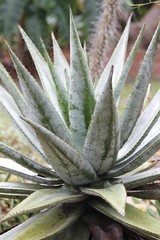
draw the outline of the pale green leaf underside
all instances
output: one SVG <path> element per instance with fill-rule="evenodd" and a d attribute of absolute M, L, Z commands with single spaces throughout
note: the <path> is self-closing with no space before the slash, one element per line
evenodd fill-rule
<path fill-rule="evenodd" d="M 45 209 L 64 203 L 72 203 L 81 201 L 85 199 L 86 197 L 84 194 L 76 192 L 74 192 L 64 187 L 61 188 L 57 190 L 55 189 L 44 189 L 38 190 L 31 194 L 25 199 L 12 209 L 2 220 L 2 221 L 6 221 L 11 218 L 19 215 L 37 212 L 41 210 Z"/>
<path fill-rule="evenodd" d="M 92 201 L 91 204 L 93 207 L 107 216 L 117 221 L 128 228 L 143 236 L 150 237 L 151 237 L 154 239 L 160 239 L 160 223 L 157 219 L 152 217 L 146 213 L 141 210 L 138 209 L 131 205 L 127 204 L 126 205 L 126 213 L 125 217 L 124 217 L 119 214 L 114 210 L 111 207 L 107 206 L 105 202 Z"/>
<path fill-rule="evenodd" d="M 82 192 L 83 192 L 89 195 L 97 196 L 101 198 L 111 205 L 113 208 L 123 216 L 125 216 L 125 211 L 126 199 L 127 197 L 125 188 L 123 184 L 114 184 L 116 185 L 111 185 L 110 187 L 102 189 L 94 188 L 81 188 Z"/>
<path fill-rule="evenodd" d="M 82 213 L 82 208 L 81 203 L 77 205 L 70 206 L 66 205 L 61 205 L 42 212 L 36 215 L 25 222 L 16 227 L 4 234 L 0 236 L 0 240 L 23 240 L 21 239 L 30 240 L 37 240 L 44 239 L 50 236 L 53 236 L 57 234 L 77 220 Z"/>

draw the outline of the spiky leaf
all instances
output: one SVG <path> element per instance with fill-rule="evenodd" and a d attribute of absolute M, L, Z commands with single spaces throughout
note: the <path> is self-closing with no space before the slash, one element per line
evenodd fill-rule
<path fill-rule="evenodd" d="M 96 172 L 100 174 L 107 172 L 113 165 L 116 159 L 117 154 L 119 149 L 118 148 L 118 135 L 119 131 L 118 126 L 118 122 L 115 104 L 112 89 L 112 71 L 106 84 L 105 88 L 97 103 L 96 104 L 95 108 L 89 128 L 87 134 L 83 150 L 83 154 L 93 167 Z"/>
<path fill-rule="evenodd" d="M 32 171 L 27 169 L 28 168 L 23 167 L 19 164 L 10 159 L 6 158 L 0 158 L 0 169 L 7 172 L 23 178 L 37 183 L 46 184 L 51 185 L 58 184 L 59 179 L 53 179 L 45 178 L 38 176 L 38 174 Z"/>
<path fill-rule="evenodd" d="M 107 80 L 108 80 L 109 73 L 112 66 L 114 66 L 113 81 L 113 90 L 118 82 L 120 75 L 122 72 L 124 64 L 127 47 L 129 32 L 131 17 L 130 17 L 127 24 L 125 29 L 114 51 L 109 61 L 104 70 L 96 87 L 95 92 L 95 96 L 97 100 L 101 94 L 102 93 Z"/>
<path fill-rule="evenodd" d="M 53 189 L 44 189 L 38 190 L 33 193 L 12 209 L 2 220 L 3 221 L 5 221 L 11 218 L 19 215 L 31 213 L 38 212 L 41 210 L 49 208 L 54 206 L 57 205 L 65 203 L 72 203 L 81 201 L 85 199 L 86 197 L 84 194 L 74 191 L 74 188 L 73 191 L 68 188 L 63 187 L 57 190 Z"/>
<path fill-rule="evenodd" d="M 107 206 L 105 202 L 92 201 L 91 204 L 93 207 L 107 216 L 120 223 L 126 227 L 145 237 L 152 237 L 152 239 L 156 239 L 158 240 L 160 236 L 160 229 L 159 220 L 156 220 L 158 219 L 152 217 L 146 213 L 128 204 L 126 206 L 126 213 L 125 217 L 124 217 L 119 214 L 114 210 L 111 207 Z"/>
<path fill-rule="evenodd" d="M 93 84 L 85 54 L 80 42 L 78 35 L 73 18 L 71 13 L 70 20 L 70 44 L 71 50 L 70 48 L 71 54 L 71 76 L 69 90 L 69 107 L 70 127 L 73 141 L 78 150 L 82 150 L 83 145 L 85 140 L 86 134 L 91 118 L 94 108 L 95 102 L 94 97 Z"/>
<path fill-rule="evenodd" d="M 158 26 L 156 31 L 148 48 L 143 61 L 137 77 L 136 83 L 135 84 L 131 95 L 128 101 L 121 120 L 121 146 L 124 146 L 123 145 L 129 137 L 134 127 L 141 112 L 148 87 L 149 81 L 151 74 L 152 66 L 153 64 L 156 51 L 159 37 L 160 33 L 160 26 Z"/>
<path fill-rule="evenodd" d="M 48 176 L 56 177 L 56 175 L 54 171 L 51 171 L 51 169 L 35 161 L 34 161 L 27 156 L 21 153 L 20 153 L 12 148 L 2 143 L 0 143 L 0 152 L 8 157 L 12 158 L 12 160 L 20 164 L 20 165 L 41 175 Z"/>
<path fill-rule="evenodd" d="M 81 185 L 92 182 L 92 181 L 96 180 L 96 174 L 93 169 L 89 162 L 85 160 L 85 158 L 76 150 L 74 148 L 63 141 L 55 135 L 50 132 L 46 129 L 37 124 L 32 121 L 26 120 L 26 121 L 30 123 L 33 128 L 34 128 L 46 154 L 48 159 L 55 170 L 58 176 L 60 176 L 66 183 L 70 184 Z"/>
<path fill-rule="evenodd" d="M 69 226 L 79 218 L 79 217 L 83 212 L 81 203 L 77 205 L 61 205 L 42 212 L 36 215 L 25 222 L 16 227 L 4 234 L 0 236 L 0 240 L 19 240 L 23 239 L 28 240 L 35 240 L 44 239 L 50 236 L 53 236 L 57 234 Z"/>

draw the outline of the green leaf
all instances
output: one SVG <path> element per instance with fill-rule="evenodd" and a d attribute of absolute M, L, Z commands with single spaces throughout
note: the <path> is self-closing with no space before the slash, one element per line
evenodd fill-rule
<path fill-rule="evenodd" d="M 68 128 L 67 128 L 57 112 L 56 111 L 38 84 L 24 66 L 19 60 L 11 49 L 11 48 L 8 47 L 11 56 L 18 74 L 22 88 L 26 101 L 30 110 L 29 115 L 28 117 L 37 122 L 44 125 L 47 128 L 52 131 L 56 134 L 63 139 L 68 142 L 70 137 Z"/>
<path fill-rule="evenodd" d="M 58 101 L 55 84 L 46 61 L 45 60 L 33 43 L 27 35 L 23 30 L 24 29 L 20 28 L 20 31 L 26 44 L 28 49 L 30 53 L 36 68 L 43 86 L 44 90 L 46 93 L 55 109 L 60 116 L 63 121 L 63 117 L 62 114 Z"/>
<path fill-rule="evenodd" d="M 63 116 L 64 119 L 66 124 L 69 126 L 68 106 L 68 89 L 66 89 L 66 81 L 64 84 L 64 79 L 60 79 L 65 77 L 65 81 L 66 79 L 65 72 L 65 68 L 63 74 L 59 74 L 59 72 L 63 71 L 63 69 L 56 69 L 55 64 L 53 67 L 53 63 L 48 53 L 43 41 L 42 42 L 42 38 L 41 40 L 41 44 L 44 55 L 45 58 L 51 73 L 53 80 L 54 80 L 57 93 L 58 103 L 59 101 L 60 106 Z"/>
<path fill-rule="evenodd" d="M 143 112 L 137 121 L 137 122 L 132 132 L 127 141 L 120 150 L 118 156 L 118 161 L 121 161 L 128 156 L 131 155 L 144 139 L 150 131 L 154 125 L 157 121 L 160 115 L 160 89 Z"/>
<path fill-rule="evenodd" d="M 83 154 L 93 167 L 98 174 L 102 174 L 107 172 L 113 165 L 116 159 L 119 148 L 118 147 L 118 131 L 119 133 L 118 124 L 118 119 L 116 111 L 116 108 L 112 91 L 112 71 L 109 77 L 110 78 L 107 82 L 104 90 L 96 104 L 95 108 L 89 128 L 87 134 L 83 150 Z"/>
<path fill-rule="evenodd" d="M 131 205 L 127 204 L 126 205 L 126 213 L 125 217 L 124 217 L 119 214 L 114 210 L 111 207 L 107 206 L 105 202 L 96 201 L 92 201 L 91 204 L 92 207 L 99 211 L 103 214 L 109 217 L 123 225 L 133 231 L 145 237 L 152 237 L 152 239 L 156 239 L 158 240 L 160 237 L 160 227 L 159 220 L 138 209 Z"/>
<path fill-rule="evenodd" d="M 57 205 L 65 203 L 73 203 L 83 201 L 86 197 L 85 195 L 79 192 L 73 191 L 68 188 L 64 187 L 61 188 L 56 190 L 54 189 L 44 189 L 38 190 L 29 195 L 29 196 L 12 209 L 11 210 L 2 220 L 2 221 L 6 221 L 10 219 L 19 215 L 25 214 L 38 212 L 41 210 L 49 208 L 54 206 Z"/>
<path fill-rule="evenodd" d="M 26 123 L 21 119 L 21 115 L 22 116 L 20 111 L 13 99 L 5 89 L 1 86 L 0 87 L 0 102 L 7 112 L 12 119 L 13 119 L 17 126 L 20 131 L 41 155 L 46 161 L 45 153 L 44 155 L 44 153 L 37 138 L 37 137 L 34 132 L 32 128 Z"/>
<path fill-rule="evenodd" d="M 16 182 L 0 182 L 0 192 L 3 193 L 9 193 L 13 194 L 11 193 L 25 194 L 29 194 L 40 189 L 44 189 L 44 185 L 28 183 Z M 45 188 L 48 188 L 48 186 L 45 186 Z"/>
<path fill-rule="evenodd" d="M 59 233 L 69 226 L 78 219 L 83 212 L 83 207 L 81 204 L 75 205 L 71 204 L 73 205 L 62 205 L 51 208 L 36 215 L 31 218 L 25 222 L 16 227 L 4 234 L 0 236 L 0 240 L 23 240 L 21 239 L 30 240 L 37 240 L 44 239 L 50 236 L 53 236 Z"/>
<path fill-rule="evenodd" d="M 53 171 L 49 168 L 45 166 L 40 164 L 40 163 L 34 161 L 27 156 L 21 153 L 20 153 L 12 148 L 0 142 L 0 152 L 8 157 L 9 157 L 14 161 L 18 163 L 22 166 L 39 174 L 40 175 L 48 176 L 53 177 L 57 177 L 54 171 Z"/>
<path fill-rule="evenodd" d="M 158 200 L 160 199 L 160 187 L 159 185 L 158 189 L 142 190 L 143 189 L 137 190 L 131 190 L 127 191 L 127 195 L 130 196 L 137 198 L 143 199 Z"/>
<path fill-rule="evenodd" d="M 131 176 L 129 176 L 117 179 L 118 180 L 113 180 L 114 185 L 115 183 L 120 183 L 124 184 L 127 189 L 132 189 L 136 188 L 140 186 L 142 186 L 148 183 L 151 183 L 160 179 L 160 168 L 155 168 L 148 170 L 144 172 L 135 174 Z"/>
<path fill-rule="evenodd" d="M 25 194 L 15 193 L 8 193 L 0 192 L 0 198 L 3 199 L 21 199 L 21 200 L 27 197 L 29 194 Z"/>
<path fill-rule="evenodd" d="M 96 180 L 97 176 L 89 162 L 85 160 L 85 158 L 76 150 L 71 146 L 66 143 L 55 135 L 53 134 L 43 127 L 37 124 L 30 120 L 25 119 L 35 130 L 49 161 L 52 166 L 55 170 L 58 176 L 60 176 L 65 182 L 69 184 L 80 185 L 86 184 L 92 182 Z"/>
<path fill-rule="evenodd" d="M 61 82 L 67 91 L 68 89 L 68 84 L 66 80 L 65 72 L 66 70 L 69 75 L 70 73 L 70 68 L 68 62 L 67 62 L 65 57 L 60 47 L 59 46 L 58 42 L 57 42 L 55 37 L 53 33 L 52 34 L 52 35 L 53 50 L 55 51 L 53 51 L 54 57 L 54 68 L 56 73 L 62 72 L 61 73 L 59 77 Z"/>
<path fill-rule="evenodd" d="M 151 140 L 149 134 L 146 138 L 135 152 L 130 156 L 119 163 L 116 164 L 113 169 L 109 172 L 108 176 L 120 176 L 131 171 L 132 171 L 140 166 L 156 153 L 159 150 L 160 146 L 160 134 L 159 132 L 156 136 L 152 136 L 151 134 Z M 149 141 L 147 141 L 148 139 L 149 137 Z"/>
<path fill-rule="evenodd" d="M 114 51 L 107 65 L 104 70 L 96 87 L 95 92 L 95 96 L 97 100 L 103 91 L 103 90 L 108 79 L 111 67 L 114 66 L 113 81 L 113 89 L 115 88 L 118 82 L 124 66 L 125 58 L 127 47 L 129 32 L 130 27 L 131 17 L 130 17 L 127 24 L 125 29 Z"/>
<path fill-rule="evenodd" d="M 27 112 L 26 111 L 27 106 L 23 96 L 14 82 L 14 81 L 9 74 L 2 64 L 0 62 L 0 79 L 2 80 L 3 84 L 7 90 L 8 92 L 13 98 L 15 102 L 21 111 L 23 113 Z"/>
<path fill-rule="evenodd" d="M 151 74 L 152 66 L 153 64 L 156 51 L 159 37 L 160 33 L 160 26 L 158 26 L 156 31 L 146 52 L 145 56 L 138 74 L 136 82 L 132 91 L 132 93 L 128 101 L 125 109 L 122 116 L 121 121 L 121 147 L 126 142 L 130 135 L 134 127 L 141 112 L 148 87 L 149 81 Z"/>
<path fill-rule="evenodd" d="M 115 98 L 116 102 L 119 102 L 121 93 L 126 80 L 127 80 L 128 74 L 132 65 L 133 62 L 138 48 L 141 42 L 144 31 L 145 26 L 143 26 L 136 40 L 128 57 L 123 67 L 123 69 L 121 73 L 120 77 L 115 88 L 114 93 Z"/>
<path fill-rule="evenodd" d="M 117 184 L 115 185 L 111 185 L 110 187 L 101 189 L 95 188 L 81 188 L 82 192 L 83 192 L 86 194 L 94 196 L 97 196 L 101 198 L 111 205 L 115 210 L 123 216 L 125 216 L 125 211 L 126 201 L 127 197 L 125 188 L 123 184 Z"/>
<path fill-rule="evenodd" d="M 94 96 L 93 82 L 92 81 L 85 53 L 81 45 L 76 28 L 73 18 L 72 13 L 70 13 L 70 34 L 71 60 L 70 58 L 71 66 L 71 75 L 69 91 L 69 110 L 70 122 L 70 126 L 73 142 L 77 149 L 81 151 L 84 143 L 87 131 L 91 118 L 94 108 L 95 103 Z"/>
<path fill-rule="evenodd" d="M 6 158 L 0 158 L 0 169 L 7 172 L 31 181 L 33 182 L 42 183 L 40 184 L 54 185 L 59 183 L 59 179 L 45 178 L 38 176 L 38 174 L 33 172 L 33 171 L 26 169 L 28 168 L 23 167 L 19 164 L 10 159 Z M 60 184 L 62 183 L 60 180 Z"/>

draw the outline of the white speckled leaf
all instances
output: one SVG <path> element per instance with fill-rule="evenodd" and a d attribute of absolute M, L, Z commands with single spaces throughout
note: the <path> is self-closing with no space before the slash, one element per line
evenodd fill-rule
<path fill-rule="evenodd" d="M 35 121 L 49 129 L 63 139 L 68 142 L 70 137 L 69 131 L 67 127 L 64 123 L 63 120 L 56 111 L 47 97 L 38 84 L 24 66 L 19 60 L 11 49 L 9 48 L 10 53 L 19 77 L 22 87 L 29 109 L 30 109 L 28 118 L 30 118 L 34 121 Z"/>
<path fill-rule="evenodd" d="M 70 126 L 73 142 L 77 149 L 82 150 L 83 145 L 85 140 L 86 133 L 89 125 L 94 108 L 95 103 L 94 98 L 93 82 L 92 81 L 88 65 L 86 58 L 85 53 L 81 45 L 75 25 L 73 18 L 72 13 L 70 13 L 70 48 L 71 56 L 70 60 L 71 64 L 71 76 L 69 90 L 69 108 Z"/>
<path fill-rule="evenodd" d="M 117 116 L 112 89 L 112 70 L 109 77 L 109 78 L 103 91 L 97 103 L 96 104 L 95 108 L 89 128 L 87 134 L 83 150 L 83 154 L 93 167 L 95 171 L 99 174 L 106 173 L 113 165 L 116 159 L 118 151 L 118 129 Z"/>
<path fill-rule="evenodd" d="M 147 50 L 143 61 L 141 67 L 137 76 L 137 79 L 134 86 L 130 97 L 127 103 L 121 119 L 121 146 L 125 145 L 124 144 L 128 139 L 137 121 L 137 120 L 141 113 L 144 101 L 148 87 L 152 68 L 156 51 L 159 38 L 160 34 L 160 27 L 158 24 L 158 26 Z"/>
<path fill-rule="evenodd" d="M 54 107 L 58 113 L 62 118 L 63 119 L 62 113 L 59 105 L 57 96 L 55 84 L 51 74 L 47 63 L 39 51 L 35 46 L 31 40 L 24 31 L 21 27 L 19 27 L 20 31 L 25 42 L 30 53 L 36 68 L 43 86 L 44 90 L 52 103 Z"/>
<path fill-rule="evenodd" d="M 92 167 L 89 162 L 85 160 L 85 159 L 79 152 L 62 140 L 55 135 L 50 132 L 46 129 L 30 120 L 26 120 L 35 130 L 50 163 L 57 174 L 59 176 L 67 183 L 70 184 L 79 185 L 86 184 L 92 182 L 96 179 L 96 175 Z"/>

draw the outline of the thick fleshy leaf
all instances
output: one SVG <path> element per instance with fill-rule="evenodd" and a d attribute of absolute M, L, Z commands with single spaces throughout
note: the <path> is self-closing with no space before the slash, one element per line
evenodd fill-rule
<path fill-rule="evenodd" d="M 111 218 L 116 221 L 135 232 L 145 237 L 151 237 L 151 239 L 156 239 L 158 240 L 160 237 L 160 227 L 159 220 L 140 210 L 131 205 L 127 204 L 126 205 L 126 213 L 125 217 L 124 217 L 119 214 L 114 210 L 111 207 L 107 206 L 105 202 L 96 201 L 92 201 L 94 202 L 91 202 L 91 206 L 95 208 L 95 209 L 99 211 L 103 214 Z"/>
<path fill-rule="evenodd" d="M 3 193 L 12 193 L 10 194 L 14 193 L 25 194 L 29 194 L 36 191 L 41 189 L 48 188 L 48 186 L 44 186 L 44 185 L 28 183 L 16 182 L 0 182 L 0 192 Z"/>
<path fill-rule="evenodd" d="M 16 227 L 4 234 L 0 236 L 0 240 L 19 240 L 23 239 L 28 240 L 37 240 L 44 239 L 50 236 L 53 236 L 64 230 L 65 228 L 69 227 L 72 223 L 76 221 L 83 212 L 83 206 L 80 204 L 76 205 L 70 204 L 72 205 L 68 205 L 64 204 L 66 205 L 62 205 L 51 208 L 36 215 L 31 218 L 25 222 Z"/>
<path fill-rule="evenodd" d="M 74 192 L 74 189 L 72 192 L 69 188 L 63 187 L 57 190 L 53 189 L 44 189 L 38 190 L 31 194 L 25 199 L 12 209 L 11 210 L 2 220 L 2 221 L 6 221 L 11 218 L 15 217 L 19 215 L 25 214 L 38 212 L 41 210 L 49 208 L 54 206 L 57 205 L 65 203 L 72 203 L 79 202 L 85 199 L 86 197 L 85 195 L 79 192 Z"/>
<path fill-rule="evenodd" d="M 87 131 L 91 118 L 94 108 L 95 103 L 94 96 L 93 82 L 92 81 L 88 65 L 85 54 L 80 42 L 76 28 L 73 18 L 72 13 L 70 13 L 70 46 L 71 56 L 70 60 L 71 64 L 71 76 L 69 90 L 69 108 L 70 126 L 73 142 L 77 149 L 82 150 L 82 149 Z"/>
<path fill-rule="evenodd" d="M 131 17 L 130 17 L 127 24 L 125 29 L 114 51 L 107 65 L 104 70 L 98 83 L 95 90 L 95 96 L 97 100 L 102 93 L 105 86 L 106 82 L 108 79 L 111 67 L 114 66 L 113 81 L 113 89 L 115 88 L 118 82 L 124 66 L 125 58 L 127 47 L 129 32 L 130 27 Z"/>
<path fill-rule="evenodd" d="M 49 168 L 40 164 L 40 163 L 34 161 L 27 156 L 21 153 L 20 153 L 12 148 L 0 142 L 0 152 L 8 157 L 9 157 L 14 161 L 18 163 L 22 166 L 39 174 L 40 175 L 48 176 L 53 177 L 57 177 L 54 171 L 53 171 Z"/>
<path fill-rule="evenodd" d="M 61 185 L 61 181 L 59 179 L 45 178 L 39 176 L 34 172 L 30 170 L 26 169 L 28 168 L 23 167 L 19 164 L 10 159 L 6 158 L 0 158 L 0 169 L 7 172 L 22 178 L 29 180 L 33 182 L 41 183 L 42 184 L 53 185 L 57 184 L 56 185 L 60 183 Z"/>
<path fill-rule="evenodd" d="M 0 79 L 2 80 L 3 84 L 7 90 L 8 92 L 13 98 L 15 102 L 21 111 L 23 113 L 27 112 L 26 111 L 27 106 L 25 102 L 24 98 L 18 88 L 9 74 L 2 64 L 0 62 Z"/>
<path fill-rule="evenodd" d="M 54 59 L 54 66 L 55 72 L 59 75 L 61 83 L 62 83 L 66 90 L 68 90 L 68 84 L 66 78 L 65 72 L 66 70 L 69 75 L 70 73 L 70 68 L 68 62 L 66 60 L 65 55 L 64 57 L 62 50 L 61 52 L 61 48 L 60 48 L 58 43 L 53 33 L 52 34 L 52 39 L 53 47 L 54 53 L 53 51 Z"/>
<path fill-rule="evenodd" d="M 140 32 L 136 40 L 128 57 L 123 67 L 121 74 L 114 91 L 114 94 L 116 102 L 119 102 L 121 93 L 124 85 L 127 79 L 128 75 L 129 72 L 133 62 L 138 48 L 141 42 L 144 30 L 144 27 L 143 27 Z"/>
<path fill-rule="evenodd" d="M 127 141 L 120 150 L 118 154 L 118 161 L 120 161 L 124 158 L 125 158 L 134 152 L 135 150 L 140 144 L 147 135 L 158 119 L 160 115 L 160 89 L 146 108 L 137 121 L 137 122 L 130 136 Z"/>
<path fill-rule="evenodd" d="M 148 87 L 149 81 L 151 74 L 152 66 L 153 64 L 156 51 L 159 37 L 160 33 L 160 26 L 158 26 L 156 31 L 146 52 L 145 56 L 138 74 L 136 82 L 133 89 L 130 97 L 128 101 L 121 120 L 121 147 L 126 142 L 130 135 L 134 127 L 141 112 Z"/>
<path fill-rule="evenodd" d="M 57 135 L 63 139 L 68 142 L 70 137 L 68 128 L 67 128 L 57 112 L 56 111 L 38 84 L 24 66 L 19 60 L 11 49 L 9 47 L 9 51 L 13 61 L 19 77 L 23 92 L 27 103 L 30 110 L 29 113 L 29 118 L 41 124 Z"/>
<path fill-rule="evenodd" d="M 27 194 L 13 193 L 5 193 L 0 191 L 0 198 L 3 199 L 21 199 L 21 200 L 26 198 L 29 194 L 25 193 Z"/>
<path fill-rule="evenodd" d="M 136 188 L 140 186 L 142 186 L 148 183 L 151 183 L 155 181 L 160 180 L 160 168 L 154 168 L 141 173 L 134 174 L 134 175 L 121 178 L 114 180 L 114 184 L 120 183 L 124 184 L 124 186 L 128 189 L 132 189 Z"/>
<path fill-rule="evenodd" d="M 100 197 L 101 198 L 111 205 L 115 210 L 123 216 L 125 216 L 125 209 L 126 201 L 127 197 L 125 188 L 123 184 L 116 184 L 114 185 L 109 186 L 111 187 L 101 189 L 95 188 L 81 188 L 82 192 L 83 192 L 89 195 L 96 196 Z"/>
<path fill-rule="evenodd" d="M 117 163 L 114 167 L 109 173 L 108 175 L 113 177 L 118 176 L 120 176 L 131 171 L 132 171 L 140 166 L 156 153 L 160 148 L 160 133 L 159 133 L 149 141 L 144 142 L 144 143 L 141 148 L 141 144 L 140 146 L 137 151 L 136 151 L 130 156 L 119 163 Z"/>
<path fill-rule="evenodd" d="M 66 89 L 66 85 L 63 78 L 65 77 L 66 80 L 65 72 L 65 68 L 64 70 L 64 74 L 63 71 L 62 73 L 63 69 L 61 69 L 61 72 L 57 72 L 57 70 L 54 63 L 54 66 L 53 63 L 48 53 L 44 43 L 42 39 L 41 41 L 41 44 L 45 59 L 47 63 L 51 73 L 53 79 L 55 84 L 57 95 L 58 101 L 63 115 L 63 119 L 64 119 L 66 124 L 69 126 L 68 106 L 68 89 Z"/>
<path fill-rule="evenodd" d="M 118 127 L 118 119 L 112 89 L 112 71 L 109 77 L 110 78 L 107 82 L 104 90 L 97 103 L 96 104 L 95 108 L 89 128 L 87 134 L 83 150 L 83 154 L 93 167 L 98 174 L 102 174 L 107 172 L 113 165 L 116 159 L 119 148 L 118 143 L 119 138 L 118 135 L 119 131 Z"/>
<path fill-rule="evenodd" d="M 50 132 L 46 129 L 37 124 L 30 120 L 26 120 L 35 130 L 49 161 L 55 170 L 58 176 L 60 176 L 66 183 L 70 184 L 81 185 L 86 184 L 92 182 L 96 180 L 96 174 L 93 169 L 89 162 L 85 160 L 85 158 L 76 150 L 74 148 L 63 141 L 55 135 Z"/>
<path fill-rule="evenodd" d="M 44 89 L 51 102 L 58 113 L 61 117 L 63 119 L 60 107 L 58 101 L 55 84 L 46 61 L 30 39 L 21 27 L 20 26 L 20 31 L 25 42 L 30 53 L 36 68 L 38 73 Z"/>
<path fill-rule="evenodd" d="M 13 119 L 17 126 L 20 131 L 25 137 L 34 147 L 41 155 L 44 159 L 46 159 L 45 155 L 41 147 L 36 135 L 35 134 L 32 128 L 26 123 L 21 119 L 21 113 L 13 99 L 1 85 L 0 87 L 0 102 L 3 106 L 11 118 Z"/>
<path fill-rule="evenodd" d="M 130 196 L 137 198 L 143 199 L 158 200 L 160 199 L 160 187 L 159 185 L 158 189 L 148 190 L 131 190 L 127 191 L 127 195 Z"/>

